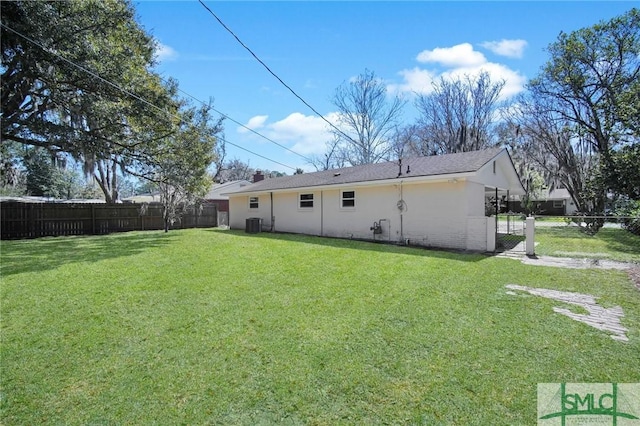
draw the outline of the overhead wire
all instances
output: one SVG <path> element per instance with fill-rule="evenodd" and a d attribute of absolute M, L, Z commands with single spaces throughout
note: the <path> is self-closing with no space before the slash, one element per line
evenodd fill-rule
<path fill-rule="evenodd" d="M 270 142 L 300 157 L 309 162 L 313 160 L 281 144 L 262 134 L 242 123 L 234 119 L 228 115 L 222 112 L 211 106 L 209 106 L 213 111 L 217 113 L 223 117 L 245 129 Z M 178 87 L 178 91 L 200 103 L 208 107 L 208 104 L 183 90 Z M 163 81 L 167 82 L 168 81 L 160 77 Z"/>
<path fill-rule="evenodd" d="M 328 120 L 304 99 L 286 83 L 263 61 L 253 51 L 206 5 L 203 0 L 198 0 L 201 5 L 218 21 L 220 25 L 236 39 L 240 45 L 250 53 L 262 66 L 286 88 L 297 98 L 312 111 L 316 114 L 331 127 L 349 140 L 355 143 L 355 141 L 348 135 Z"/>
<path fill-rule="evenodd" d="M 250 153 L 254 155 L 262 158 L 274 163 L 290 169 L 295 170 L 297 171 L 298 169 L 275 160 L 269 158 L 260 154 L 254 152 L 250 150 L 237 145 L 229 141 L 222 137 L 217 137 L 220 139 L 224 142 L 243 150 Z"/>
<path fill-rule="evenodd" d="M 44 45 L 1 22 L 0 23 L 1 26 L 37 46 L 48 53 L 62 60 L 86 73 L 118 90 L 127 95 L 132 97 L 157 110 L 168 116 L 172 116 L 178 118 L 182 118 L 158 106 L 138 95 L 108 80 L 96 73 L 68 59 Z M 298 170 L 294 167 L 290 166 L 257 153 L 231 142 L 222 137 L 218 136 L 216 137 L 228 144 L 274 163 L 293 170 Z M 294 152 L 261 134 L 241 124 L 227 115 L 220 112 L 213 108 L 211 109 L 236 123 L 246 128 L 256 134 L 298 155 L 302 156 Z M 178 88 L 179 91 L 204 104 L 204 102 L 185 92 Z"/>

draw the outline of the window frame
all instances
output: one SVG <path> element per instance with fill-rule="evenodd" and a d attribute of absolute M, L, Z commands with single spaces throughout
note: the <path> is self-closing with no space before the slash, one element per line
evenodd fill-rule
<path fill-rule="evenodd" d="M 553 200 L 552 202 L 552 206 L 554 209 L 563 208 L 565 204 L 564 205 L 564 200 Z"/>
<path fill-rule="evenodd" d="M 248 208 L 251 210 L 255 210 L 259 209 L 259 196 L 251 196 L 249 197 L 248 198 Z"/>
<path fill-rule="evenodd" d="M 340 193 L 340 208 L 344 210 L 354 210 L 356 207 L 356 191 L 354 190 L 341 190 Z M 345 197 L 346 192 L 347 193 L 353 194 L 349 197 Z M 353 205 L 345 205 L 345 202 L 352 204 Z"/>
<path fill-rule="evenodd" d="M 302 192 L 298 194 L 298 209 L 301 210 L 308 211 L 313 209 L 314 207 L 314 202 L 315 198 L 313 192 L 306 192 L 302 193 Z M 310 200 L 309 198 L 305 199 L 303 199 L 304 196 L 309 197 L 310 195 Z M 310 203 L 310 205 L 303 205 L 303 203 Z"/>

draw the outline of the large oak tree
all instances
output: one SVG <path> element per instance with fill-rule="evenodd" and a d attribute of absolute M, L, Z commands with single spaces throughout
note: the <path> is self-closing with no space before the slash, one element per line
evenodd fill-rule
<path fill-rule="evenodd" d="M 605 22 L 569 33 L 561 33 L 556 41 L 549 46 L 550 58 L 537 77 L 530 81 L 526 97 L 522 98 L 513 110 L 517 112 L 511 117 L 518 130 L 518 138 L 532 159 L 543 169 L 549 180 L 559 182 L 568 189 L 579 210 L 586 215 L 603 214 L 608 193 L 634 195 L 626 186 L 629 161 L 638 158 L 631 147 L 637 146 L 640 136 L 638 125 L 638 108 L 640 97 L 640 11 L 632 8 L 628 13 Z M 601 220 L 589 221 L 590 230 L 596 231 L 602 224 Z"/>
<path fill-rule="evenodd" d="M 571 33 L 561 33 L 556 41 L 548 47 L 550 58 L 538 76 L 529 82 L 530 100 L 536 103 L 536 109 L 573 133 L 573 140 L 586 141 L 600 162 L 599 167 L 608 171 L 615 171 L 615 152 L 624 146 L 636 145 L 640 139 L 640 34 L 640 10 L 634 8 L 623 15 Z"/>
<path fill-rule="evenodd" d="M 170 85 L 164 84 L 153 71 L 155 42 L 136 21 L 133 6 L 126 0 L 84 1 L 4 1 L 0 3 L 2 19 L 2 51 L 1 100 L 2 114 L 1 139 L 44 148 L 54 155 L 60 153 L 67 154 L 84 163 L 86 172 L 95 176 L 109 202 L 118 199 L 115 169 L 134 170 L 139 162 L 147 160 L 150 154 L 147 148 L 161 140 L 175 130 L 175 120 L 168 118 L 176 114 L 177 106 L 172 99 Z"/>

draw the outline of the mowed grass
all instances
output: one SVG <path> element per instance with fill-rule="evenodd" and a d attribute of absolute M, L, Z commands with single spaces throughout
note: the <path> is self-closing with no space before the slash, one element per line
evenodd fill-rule
<path fill-rule="evenodd" d="M 578 226 L 563 225 L 561 226 L 536 226 L 535 235 L 536 246 L 535 250 L 536 254 L 560 257 L 597 258 L 628 262 L 640 263 L 640 237 L 622 228 L 605 227 L 600 229 L 594 236 L 580 231 Z"/>
<path fill-rule="evenodd" d="M 290 235 L 254 234 L 216 230 L 186 230 L 168 232 L 140 232 L 94 237 L 51 238 L 28 241 L 2 242 L 1 331 L 1 422 L 7 425 L 38 424 L 242 424 L 454 424 L 467 425 L 536 424 L 536 384 L 547 382 L 640 382 L 640 294 L 623 271 L 575 270 L 523 265 L 515 260 L 349 241 Z M 562 303 L 524 294 L 507 295 L 506 283 L 594 294 L 605 307 L 622 306 L 629 343 L 612 340 L 607 334 L 551 311 Z"/>

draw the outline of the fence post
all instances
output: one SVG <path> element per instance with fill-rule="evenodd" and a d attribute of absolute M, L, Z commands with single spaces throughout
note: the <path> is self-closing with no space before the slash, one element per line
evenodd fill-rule
<path fill-rule="evenodd" d="M 486 217 L 487 231 L 487 252 L 496 252 L 496 233 L 497 235 L 496 221 L 491 217 Z"/>
<path fill-rule="evenodd" d="M 535 218 L 530 216 L 526 218 L 525 248 L 527 256 L 531 256 L 535 255 Z"/>

